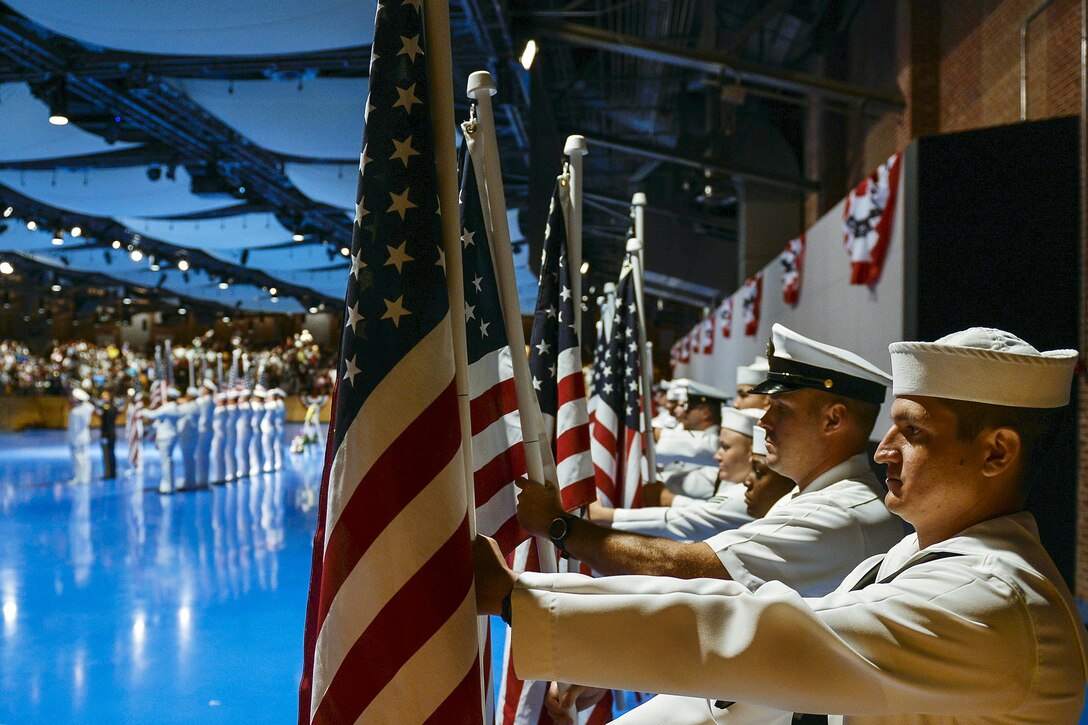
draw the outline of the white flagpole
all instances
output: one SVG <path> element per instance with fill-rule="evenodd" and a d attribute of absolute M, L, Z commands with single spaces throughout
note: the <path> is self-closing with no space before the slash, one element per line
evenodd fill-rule
<path fill-rule="evenodd" d="M 612 321 L 615 313 L 616 285 L 612 282 L 606 282 L 603 288 L 605 295 L 604 304 L 602 308 L 602 319 L 604 322 L 604 335 L 606 339 L 611 337 Z"/>
<path fill-rule="evenodd" d="M 634 213 L 634 235 L 642 245 L 638 252 L 639 260 L 639 267 L 640 275 L 644 273 L 645 268 L 644 253 L 646 244 L 645 227 L 645 209 L 647 202 L 647 196 L 642 192 L 636 192 L 632 198 L 632 205 Z"/>
<path fill-rule="evenodd" d="M 525 342 L 520 310 L 495 131 L 491 98 L 497 91 L 488 71 L 478 71 L 471 74 L 468 81 L 467 93 L 477 104 L 477 133 L 465 132 L 474 166 L 478 184 L 484 191 L 490 225 L 489 234 L 504 323 L 511 352 L 513 373 L 525 450 L 528 478 L 538 481 L 552 480 L 558 486 L 550 442 L 542 439 L 543 421 L 524 350 Z M 556 571 L 556 553 L 551 541 L 545 537 L 537 537 L 541 569 L 549 574 Z"/>
<path fill-rule="evenodd" d="M 581 310 L 582 298 L 581 270 L 582 260 L 583 158 L 588 152 L 585 137 L 580 135 L 572 135 L 567 138 L 563 152 L 568 155 L 570 160 L 570 215 L 568 221 L 568 263 L 574 302 L 575 327 L 580 342 L 582 327 L 582 314 Z"/>
<path fill-rule="evenodd" d="M 641 244 L 637 238 L 630 238 L 627 243 L 626 250 L 629 254 L 632 267 L 632 276 L 635 286 L 635 294 L 638 319 L 642 386 L 641 390 L 643 419 L 645 430 L 645 455 L 647 463 L 649 481 L 656 481 L 656 459 L 652 428 L 652 414 L 651 395 L 653 375 L 646 330 L 646 321 L 641 263 Z"/>

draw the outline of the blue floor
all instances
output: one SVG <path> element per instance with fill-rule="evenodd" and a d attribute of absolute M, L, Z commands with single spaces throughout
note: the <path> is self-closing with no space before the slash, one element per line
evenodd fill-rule
<path fill-rule="evenodd" d="M 72 475 L 62 430 L 0 434 L 0 602 L 3 632 L 0 642 L 0 723 L 293 723 L 302 661 L 302 636 L 322 457 L 289 455 L 287 470 L 212 489 L 161 496 L 157 493 L 159 466 L 155 448 L 147 446 L 144 476 L 71 487 L 59 483 Z M 101 460 L 96 447 L 91 454 L 95 479 L 102 474 Z M 125 460 L 124 445 L 118 444 L 118 459 Z"/>

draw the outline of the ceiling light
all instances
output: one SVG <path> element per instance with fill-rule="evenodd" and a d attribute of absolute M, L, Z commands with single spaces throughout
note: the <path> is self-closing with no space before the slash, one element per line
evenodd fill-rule
<path fill-rule="evenodd" d="M 534 40 L 530 39 L 527 43 L 523 52 L 520 58 L 520 62 L 523 68 L 528 71 L 531 67 L 537 53 L 538 47 Z"/>
<path fill-rule="evenodd" d="M 226 280 L 219 282 L 218 286 L 220 290 L 225 290 L 229 288 L 229 284 Z"/>
<path fill-rule="evenodd" d="M 295 232 L 292 237 L 293 241 L 300 242 L 304 241 L 305 237 L 301 232 Z"/>
<path fill-rule="evenodd" d="M 142 252 L 138 249 L 133 249 L 130 254 L 130 257 L 133 262 L 138 262 L 142 260 L 143 256 Z"/>
<path fill-rule="evenodd" d="M 62 288 L 63 287 L 59 284 L 53 284 L 51 287 L 51 291 L 57 293 L 61 292 Z"/>
<path fill-rule="evenodd" d="M 278 303 L 278 297 L 274 296 L 271 297 L 271 302 L 276 303 Z"/>
<path fill-rule="evenodd" d="M 183 272 L 188 270 L 190 265 L 189 265 L 188 261 L 184 259 L 180 259 L 177 264 L 178 269 Z"/>
<path fill-rule="evenodd" d="M 160 271 L 161 268 L 159 264 L 153 261 L 152 261 L 149 266 L 150 270 L 153 271 Z"/>
<path fill-rule="evenodd" d="M 277 288 L 275 287 L 270 287 L 268 291 L 269 291 L 270 295 L 275 296 L 277 295 Z"/>
<path fill-rule="evenodd" d="M 131 305 L 133 300 L 129 297 L 124 297 L 122 300 L 122 304 L 127 305 Z"/>
<path fill-rule="evenodd" d="M 72 237 L 77 238 L 82 235 L 82 230 L 80 226 L 75 226 L 71 229 L 70 233 Z"/>
<path fill-rule="evenodd" d="M 6 207 L 3 213 L 3 217 L 6 218 L 10 217 L 13 213 L 14 211 L 13 207 L 9 206 L 7 207 Z"/>
<path fill-rule="evenodd" d="M 181 315 L 186 315 L 187 313 L 187 309 L 183 307 L 182 307 L 178 309 L 178 314 Z"/>
<path fill-rule="evenodd" d="M 14 269 L 12 265 L 8 261 L 0 262 L 0 274 L 9 275 L 13 273 Z"/>
<path fill-rule="evenodd" d="M 67 89 L 65 80 L 62 77 L 56 84 L 54 88 L 51 102 L 49 105 L 50 116 L 49 117 L 49 123 L 56 126 L 63 126 L 69 123 L 68 108 Z"/>
<path fill-rule="evenodd" d="M 63 245 L 64 241 L 63 236 L 63 232 L 59 231 L 54 232 L 53 237 L 51 241 L 52 245 L 57 246 Z"/>
<path fill-rule="evenodd" d="M 222 320 L 225 323 L 229 323 L 231 322 L 231 318 L 228 316 L 224 316 L 223 315 Z"/>
<path fill-rule="evenodd" d="M 350 256 L 350 249 L 347 247 L 342 247 L 340 251 L 341 255 L 346 257 Z"/>
<path fill-rule="evenodd" d="M 310 314 L 316 314 L 318 311 L 317 307 L 313 306 L 311 306 L 308 310 Z"/>
<path fill-rule="evenodd" d="M 580 269 L 581 274 L 586 274 L 590 268 L 590 264 L 588 260 L 582 262 Z"/>
<path fill-rule="evenodd" d="M 122 243 L 118 240 L 114 240 L 111 245 L 113 249 L 119 249 L 122 245 Z"/>
<path fill-rule="evenodd" d="M 38 229 L 37 223 L 33 220 L 29 220 L 26 222 L 26 226 L 29 231 L 34 231 Z"/>

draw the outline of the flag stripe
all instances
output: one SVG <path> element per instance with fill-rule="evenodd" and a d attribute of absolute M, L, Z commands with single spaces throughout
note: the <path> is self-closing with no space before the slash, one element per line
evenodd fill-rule
<path fill-rule="evenodd" d="M 392 598 L 353 644 L 335 674 L 314 714 L 313 723 L 335 723 L 354 722 L 399 670 L 456 611 L 471 590 L 472 574 L 470 550 L 465 544 L 468 537 L 467 517 L 442 546 Z M 425 608 L 417 605 L 425 601 L 429 604 Z M 391 632 L 397 633 L 397 637 L 388 637 Z"/>
<path fill-rule="evenodd" d="M 349 500 L 330 534 L 324 557 L 321 605 L 319 609 L 318 627 L 323 623 L 333 596 L 340 586 L 375 539 L 414 497 L 429 484 L 457 453 L 461 443 L 459 426 L 450 425 L 450 421 L 459 419 L 455 386 L 451 380 L 446 388 L 421 416 L 412 421 L 401 436 L 384 449 L 358 485 L 362 491 Z M 340 450 L 351 446 L 346 440 Z"/>
<path fill-rule="evenodd" d="M 509 378 L 496 384 L 485 392 L 473 397 L 470 404 L 473 436 L 477 435 L 493 423 L 496 419 L 518 410 L 517 406 L 516 387 L 513 378 Z"/>
<path fill-rule="evenodd" d="M 450 722 L 449 717 L 450 712 L 470 712 L 473 705 L 473 700 L 479 696 L 479 687 L 480 667 L 478 659 L 442 704 L 424 723 L 424 725 L 446 725 Z"/>

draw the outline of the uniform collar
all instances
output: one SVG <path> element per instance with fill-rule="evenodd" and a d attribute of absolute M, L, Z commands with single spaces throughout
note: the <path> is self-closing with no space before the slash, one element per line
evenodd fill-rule
<path fill-rule="evenodd" d="M 816 478 L 801 492 L 795 487 L 793 496 L 820 490 L 840 481 L 859 478 L 871 473 L 867 453 L 859 453 L 837 464 Z"/>

